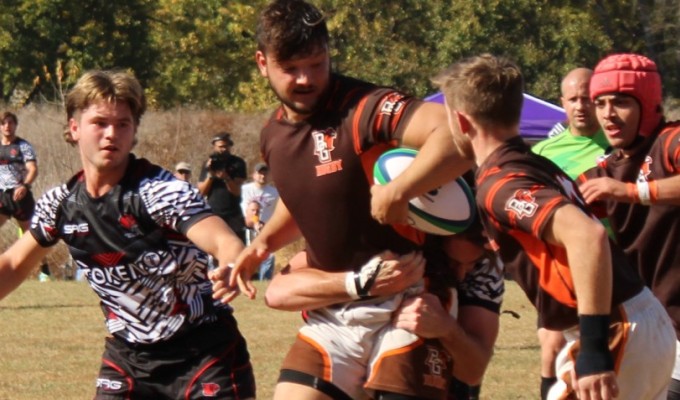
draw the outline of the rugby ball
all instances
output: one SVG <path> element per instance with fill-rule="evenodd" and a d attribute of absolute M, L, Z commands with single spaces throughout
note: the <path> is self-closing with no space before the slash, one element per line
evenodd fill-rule
<path fill-rule="evenodd" d="M 424 232 L 439 235 L 450 235 L 462 232 L 472 224 L 476 215 L 476 211 L 474 195 L 471 189 L 464 179 L 459 177 L 429 192 L 419 196 L 409 201 L 409 224 L 415 228 Z M 386 184 L 401 174 L 413 161 L 417 154 L 417 150 L 406 148 L 396 148 L 387 151 L 380 156 L 376 162 L 373 171 L 375 184 Z"/>

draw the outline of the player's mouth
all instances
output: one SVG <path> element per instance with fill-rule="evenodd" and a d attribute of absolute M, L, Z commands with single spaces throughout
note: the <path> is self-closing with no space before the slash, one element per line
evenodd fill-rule
<path fill-rule="evenodd" d="M 615 124 L 606 124 L 603 128 L 604 131 L 608 137 L 617 137 L 621 134 L 622 130 L 623 129 L 619 126 Z"/>

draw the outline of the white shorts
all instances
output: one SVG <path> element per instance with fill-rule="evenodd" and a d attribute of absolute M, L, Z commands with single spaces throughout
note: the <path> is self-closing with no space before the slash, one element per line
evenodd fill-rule
<path fill-rule="evenodd" d="M 615 363 L 615 370 L 619 392 L 618 400 L 665 400 L 675 359 L 676 334 L 671 321 L 666 311 L 649 289 L 644 288 L 642 292 L 617 307 L 622 321 L 614 321 L 610 330 L 610 347 Z M 564 331 L 567 343 L 557 356 L 556 367 L 558 381 L 551 389 L 548 396 L 549 400 L 565 399 L 572 390 L 570 383 L 578 346 L 578 327 Z"/>
<path fill-rule="evenodd" d="M 437 340 L 424 340 L 406 330 L 394 328 L 392 321 L 393 312 L 398 309 L 405 297 L 422 292 L 422 285 L 410 288 L 408 292 L 390 297 L 345 303 L 308 312 L 306 323 L 300 330 L 296 341 L 283 363 L 282 370 L 299 371 L 322 379 L 333 384 L 355 400 L 370 398 L 376 390 L 404 394 L 426 399 L 444 399 L 452 371 L 452 359 Z"/>
<path fill-rule="evenodd" d="M 676 340 L 676 356 L 674 369 L 672 374 L 672 378 L 676 380 L 680 380 L 680 341 Z"/>

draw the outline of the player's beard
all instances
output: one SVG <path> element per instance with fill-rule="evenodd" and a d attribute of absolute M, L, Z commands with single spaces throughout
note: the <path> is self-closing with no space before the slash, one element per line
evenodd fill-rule
<path fill-rule="evenodd" d="M 272 85 L 271 80 L 267 80 L 271 89 L 282 104 L 297 114 L 307 116 L 312 115 L 326 103 L 326 100 L 330 91 L 332 78 L 332 73 L 329 68 L 329 78 L 326 84 L 326 86 L 314 102 L 310 106 L 302 107 L 291 100 L 285 97 Z"/>

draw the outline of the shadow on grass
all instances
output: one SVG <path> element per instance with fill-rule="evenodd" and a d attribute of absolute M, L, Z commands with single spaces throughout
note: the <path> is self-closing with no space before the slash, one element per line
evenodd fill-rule
<path fill-rule="evenodd" d="M 18 310 L 16 311 L 25 310 L 52 309 L 58 309 L 81 308 L 99 308 L 99 304 L 65 304 L 61 305 L 57 304 L 47 305 L 41 305 L 35 304 L 37 305 L 8 306 L 0 306 L 0 311 L 7 310 Z"/>

